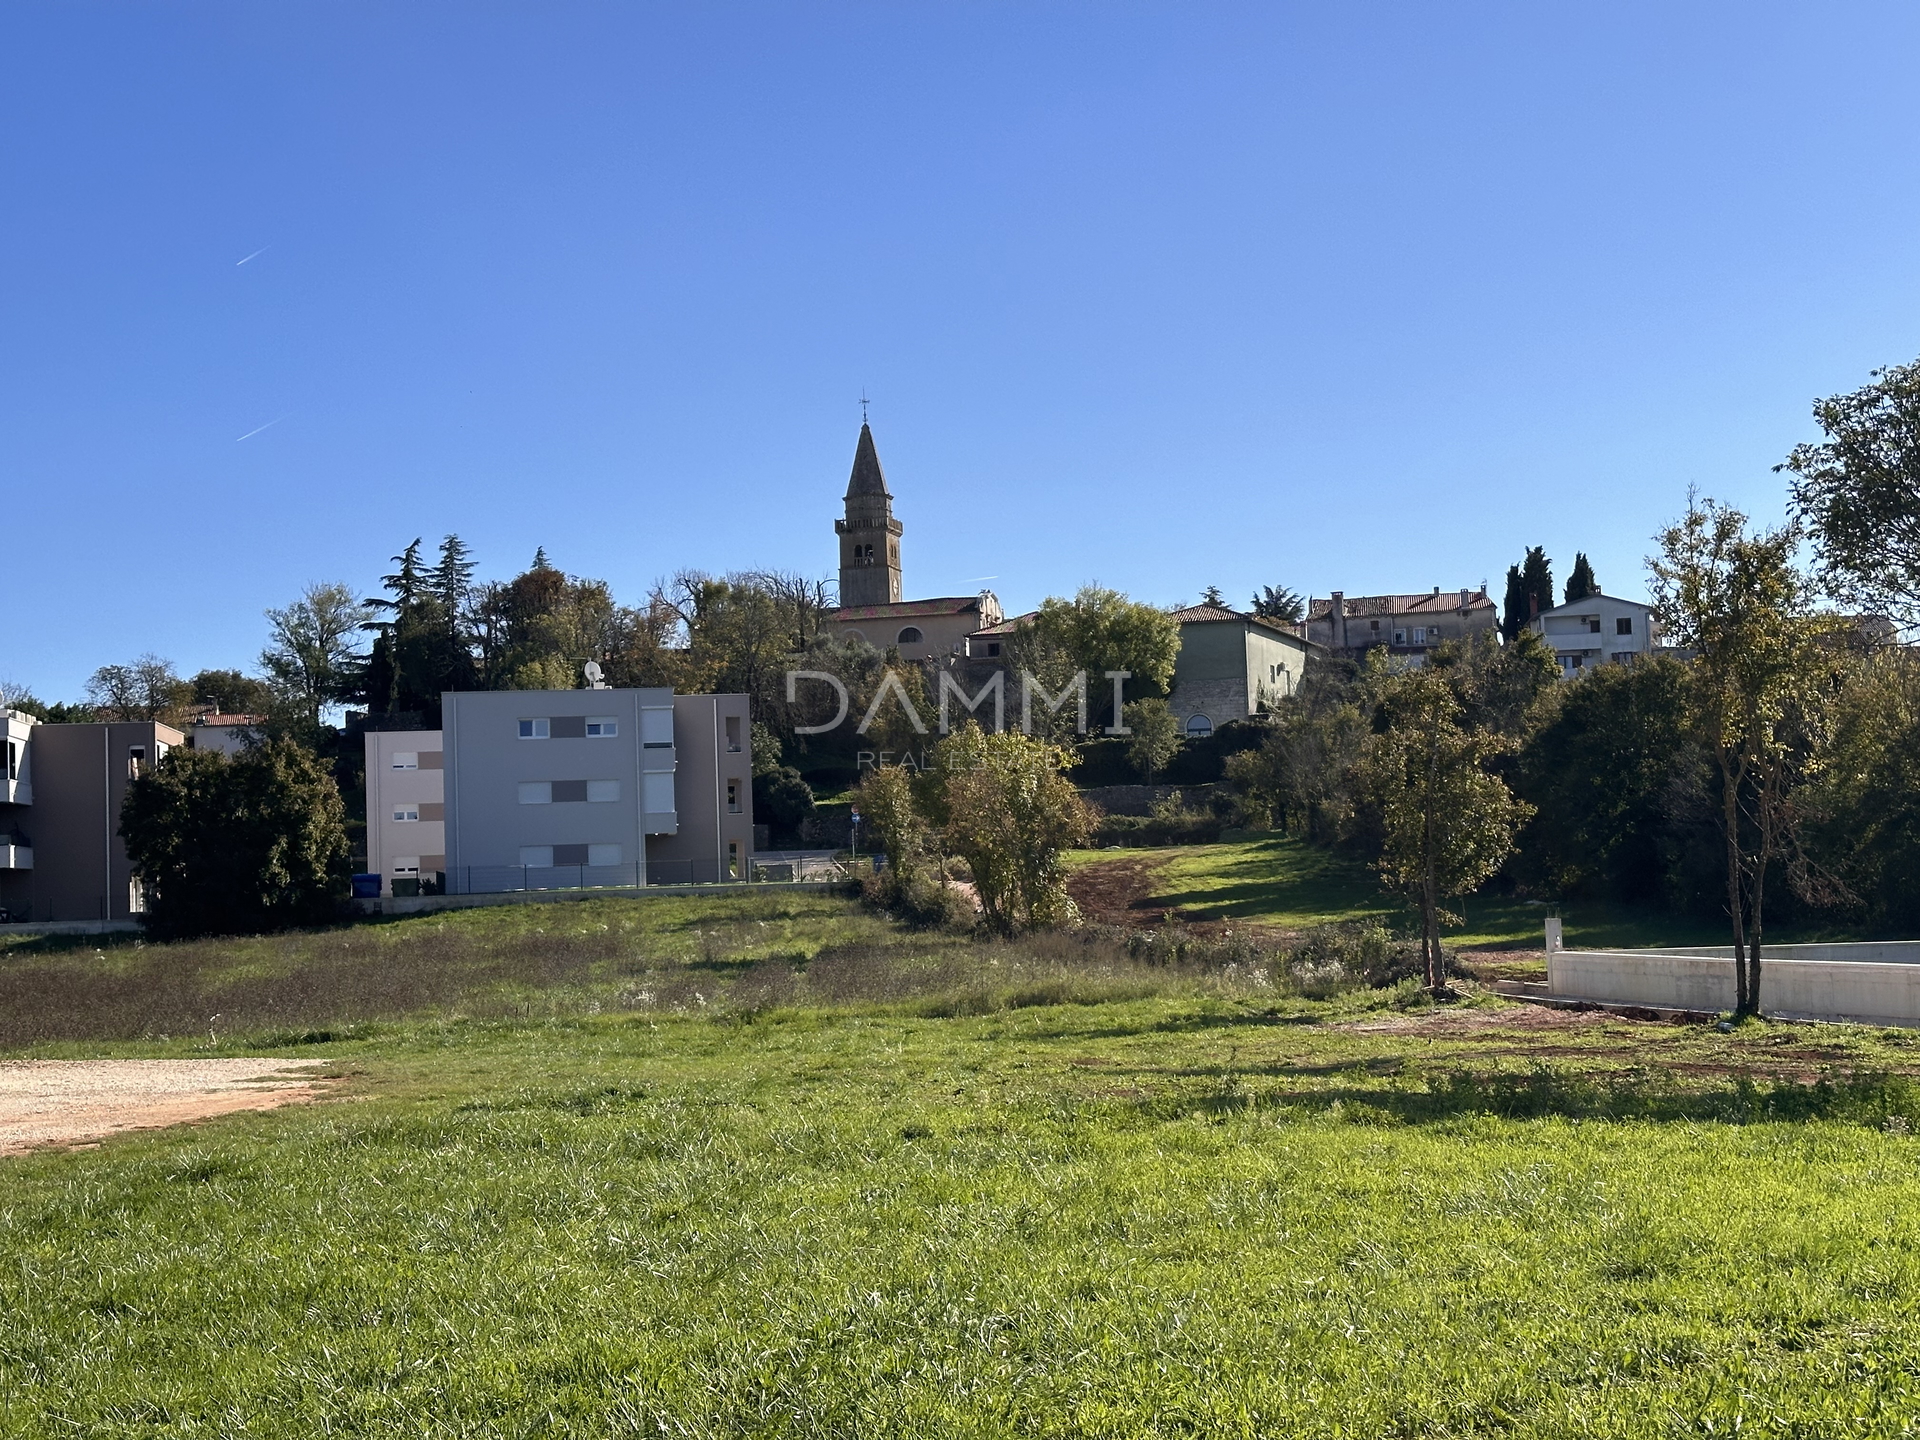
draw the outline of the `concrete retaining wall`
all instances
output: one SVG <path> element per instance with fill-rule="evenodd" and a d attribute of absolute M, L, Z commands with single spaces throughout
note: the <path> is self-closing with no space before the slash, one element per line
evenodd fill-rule
<path fill-rule="evenodd" d="M 1761 975 L 1762 1012 L 1786 1017 L 1920 1025 L 1920 942 L 1888 942 L 1883 944 L 1780 947 L 1770 956 L 1763 952 Z M 1695 950 L 1633 951 L 1556 950 L 1548 953 L 1549 993 L 1556 997 L 1645 1006 L 1650 1008 L 1731 1011 L 1735 1005 L 1736 983 L 1730 951 L 1705 948 Z M 1820 952 L 1819 958 L 1801 958 L 1805 952 Z"/>
<path fill-rule="evenodd" d="M 383 898 L 358 900 L 353 903 L 363 914 L 409 915 L 502 905 L 566 903 L 597 899 L 626 899 L 643 900 L 671 896 L 736 896 L 746 894 L 822 893 L 834 891 L 842 882 L 791 881 L 765 884 L 739 883 L 582 890 L 518 891 L 496 893 Z"/>
<path fill-rule="evenodd" d="M 29 937 L 40 936 L 71 935 L 81 936 L 94 935 L 140 933 L 143 927 L 138 920 L 70 920 L 0 924 L 0 937 L 15 936 Z"/>

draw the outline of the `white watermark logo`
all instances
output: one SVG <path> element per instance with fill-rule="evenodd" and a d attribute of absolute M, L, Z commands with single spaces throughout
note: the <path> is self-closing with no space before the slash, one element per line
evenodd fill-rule
<path fill-rule="evenodd" d="M 1007 672 L 995 671 L 972 696 L 949 671 L 938 674 L 936 723 L 939 735 L 949 735 L 954 721 L 954 701 L 967 718 L 983 722 L 982 707 L 992 700 L 990 733 L 1004 732 L 1007 720 Z M 1086 670 L 1077 671 L 1062 687 L 1052 692 L 1030 670 L 1020 672 L 1020 731 L 1032 735 L 1037 698 L 1043 723 L 1060 712 L 1070 699 L 1074 702 L 1075 734 L 1089 734 L 1089 680 Z M 799 705 L 801 683 L 829 687 L 837 702 L 832 718 L 821 724 L 793 726 L 794 735 L 828 734 L 846 723 L 852 711 L 852 696 L 844 680 L 828 671 L 790 670 L 786 672 L 786 700 L 791 705 Z M 899 672 L 886 670 L 854 732 L 864 736 L 879 719 L 890 700 L 897 705 L 916 734 L 928 735 L 929 727 L 912 700 Z M 1100 732 L 1113 737 L 1133 733 L 1124 721 L 1123 688 L 1132 671 L 1104 671 L 1112 689 L 1112 722 Z"/>

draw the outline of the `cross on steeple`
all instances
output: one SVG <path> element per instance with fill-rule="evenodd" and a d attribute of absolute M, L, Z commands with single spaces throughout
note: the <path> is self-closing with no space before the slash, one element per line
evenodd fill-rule
<path fill-rule="evenodd" d="M 860 402 L 862 406 L 862 415 L 863 425 L 868 424 L 868 409 L 869 401 L 864 392 L 864 387 L 860 398 Z"/>

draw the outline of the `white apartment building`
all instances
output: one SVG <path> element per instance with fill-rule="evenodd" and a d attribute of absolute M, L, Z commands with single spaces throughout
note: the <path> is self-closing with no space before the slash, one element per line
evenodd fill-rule
<path fill-rule="evenodd" d="M 445 778 L 442 731 L 373 731 L 365 734 L 368 807 L 367 820 L 368 872 L 380 875 L 382 895 L 414 893 L 423 879 L 436 889 L 442 884 L 446 867 Z"/>
<path fill-rule="evenodd" d="M 1657 623 L 1652 605 L 1598 593 L 1545 611 L 1530 622 L 1529 628 L 1540 634 L 1554 651 L 1564 677 L 1572 678 L 1597 665 L 1611 663 L 1630 664 L 1651 653 L 1657 641 Z"/>

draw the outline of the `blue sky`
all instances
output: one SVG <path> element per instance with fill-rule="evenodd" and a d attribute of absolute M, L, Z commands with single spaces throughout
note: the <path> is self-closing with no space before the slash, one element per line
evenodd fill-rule
<path fill-rule="evenodd" d="M 1920 10 L 1901 5 L 1578 5 L 705 5 L 15 4 L 0 11 L 0 485 L 7 598 L 0 673 L 48 698 L 77 696 L 93 667 L 152 650 L 192 669 L 253 663 L 265 609 L 320 579 L 369 588 L 406 540 L 458 531 L 496 578 L 523 567 L 536 547 L 632 600 L 673 569 L 774 566 L 826 575 L 864 388 L 901 520 L 909 595 L 995 590 L 1015 609 L 1095 579 L 1161 603 L 1276 583 L 1319 594 L 1498 583 L 1526 544 L 1546 544 L 1562 580 L 1581 548 L 1611 591 L 1644 594 L 1641 556 L 1691 485 L 1778 517 L 1777 460 L 1812 431 L 1809 402 L 1920 353 L 1920 114 L 1912 105 Z"/>

